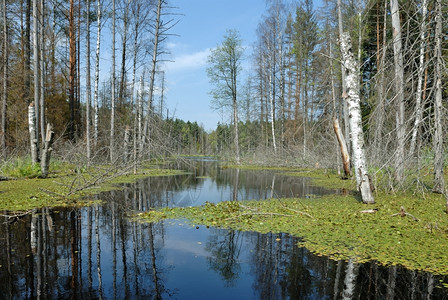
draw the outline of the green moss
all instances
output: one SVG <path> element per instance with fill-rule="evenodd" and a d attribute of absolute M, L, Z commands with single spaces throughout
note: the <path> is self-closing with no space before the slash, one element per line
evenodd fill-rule
<path fill-rule="evenodd" d="M 352 196 L 328 196 L 316 199 L 274 199 L 261 201 L 224 202 L 215 205 L 208 203 L 202 207 L 180 208 L 167 208 L 138 215 L 139 220 L 154 222 L 164 219 L 188 219 L 191 223 L 246 231 L 269 232 L 285 232 L 304 239 L 300 246 L 304 246 L 316 254 L 329 256 L 334 259 L 343 259 L 354 258 L 360 262 L 374 260 L 385 265 L 401 265 L 410 269 L 421 270 L 448 275 L 448 251 L 448 219 L 443 210 L 445 199 L 439 195 L 430 194 L 425 199 L 411 195 L 395 196 L 383 194 L 376 194 L 376 206 L 367 206 L 360 203 Z M 402 205 L 406 212 L 419 219 L 418 223 L 410 216 L 392 216 L 399 212 Z M 379 210 L 375 213 L 369 214 L 361 211 L 375 207 Z"/>
<path fill-rule="evenodd" d="M 5 181 L 0 182 L 0 210 L 20 211 L 49 206 L 88 205 L 90 201 L 80 199 L 86 196 L 96 194 L 102 191 L 117 189 L 121 188 L 118 184 L 134 182 L 139 179 L 151 176 L 167 176 L 183 173 L 179 171 L 154 168 L 152 169 L 140 169 L 137 174 L 125 173 L 121 177 L 107 171 L 103 173 L 98 169 L 82 170 L 75 170 L 69 171 L 65 169 L 58 173 L 53 173 L 50 177 L 45 179 L 37 178 L 27 178 Z"/>

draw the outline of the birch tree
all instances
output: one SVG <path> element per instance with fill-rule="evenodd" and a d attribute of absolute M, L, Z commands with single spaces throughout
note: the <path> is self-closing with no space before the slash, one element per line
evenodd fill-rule
<path fill-rule="evenodd" d="M 216 87 L 211 91 L 214 101 L 211 106 L 216 109 L 218 109 L 231 106 L 233 114 L 234 141 L 236 161 L 238 165 L 240 162 L 239 136 L 238 125 L 238 85 L 239 75 L 242 69 L 241 65 L 244 51 L 239 33 L 234 30 L 228 30 L 224 37 L 224 41 L 213 50 L 208 58 L 209 67 L 207 68 L 207 72 L 210 82 Z"/>
<path fill-rule="evenodd" d="M 100 53 L 101 31 L 101 4 L 100 0 L 97 0 L 97 39 L 96 43 L 95 62 L 95 67 L 94 90 L 94 123 L 93 121 L 94 129 L 94 144 L 96 148 L 98 139 L 99 107 L 98 103 L 99 93 L 99 73 Z"/>
<path fill-rule="evenodd" d="M 346 100 L 348 105 L 349 115 L 349 121 L 352 146 L 352 156 L 354 167 L 354 171 L 357 184 L 357 188 L 361 194 L 362 201 L 367 204 L 375 203 L 370 186 L 370 182 L 365 155 L 364 142 L 360 103 L 358 75 L 359 68 L 353 56 L 351 40 L 349 33 L 345 32 L 341 35 L 340 44 L 342 55 L 342 61 L 344 68 L 347 89 Z"/>
<path fill-rule="evenodd" d="M 424 61 L 426 42 L 426 30 L 427 4 L 427 0 L 423 0 L 421 7 L 422 13 L 420 31 L 419 60 L 417 85 L 417 89 L 415 99 L 415 118 L 413 127 L 410 147 L 409 154 L 413 155 L 416 147 L 417 135 L 422 117 L 423 112 L 422 107 L 422 93 L 424 69 Z"/>

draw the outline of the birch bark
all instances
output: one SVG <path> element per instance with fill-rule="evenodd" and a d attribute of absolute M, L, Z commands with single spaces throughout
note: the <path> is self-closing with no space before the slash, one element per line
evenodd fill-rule
<path fill-rule="evenodd" d="M 359 68 L 353 56 L 351 40 L 348 32 L 344 32 L 342 35 L 340 40 L 342 56 L 346 81 L 347 92 L 346 97 L 349 113 L 349 121 L 352 143 L 352 154 L 354 169 L 358 190 L 360 191 L 363 202 L 369 204 L 374 203 L 374 200 L 370 186 L 364 148 L 364 139 L 362 127 L 362 123 L 360 103 L 360 98 L 358 94 L 359 89 L 358 74 Z"/>
<path fill-rule="evenodd" d="M 417 135 L 422 117 L 422 104 L 421 106 L 422 98 L 422 89 L 424 70 L 425 41 L 426 37 L 426 27 L 427 5 L 427 0 L 423 0 L 422 7 L 422 21 L 420 31 L 420 46 L 418 74 L 418 79 L 416 95 L 415 114 L 415 119 L 413 128 L 409 154 L 413 156 L 415 149 L 416 145 Z"/>
<path fill-rule="evenodd" d="M 30 142 L 31 153 L 32 163 L 33 165 L 37 163 L 38 161 L 38 145 L 36 131 L 36 122 L 35 107 L 34 102 L 31 102 L 31 103 L 28 108 L 28 120 L 29 124 Z"/>
<path fill-rule="evenodd" d="M 98 124 L 99 120 L 98 116 L 99 112 L 98 98 L 99 94 L 98 95 L 99 87 L 99 71 L 100 49 L 101 26 L 101 7 L 100 0 L 97 0 L 97 40 L 96 45 L 95 64 L 95 68 L 94 91 L 94 100 L 93 98 L 94 104 L 94 144 L 96 148 L 98 140 Z"/>

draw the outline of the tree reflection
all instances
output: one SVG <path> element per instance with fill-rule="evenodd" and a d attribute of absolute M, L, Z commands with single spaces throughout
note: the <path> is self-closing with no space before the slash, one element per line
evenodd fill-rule
<path fill-rule="evenodd" d="M 212 229 L 205 248 L 210 254 L 207 258 L 209 268 L 217 272 L 224 281 L 227 287 L 233 287 L 241 271 L 241 267 L 239 263 L 239 256 L 241 251 L 242 241 L 239 231 Z"/>
<path fill-rule="evenodd" d="M 335 261 L 312 254 L 307 249 L 296 246 L 299 239 L 282 233 L 263 234 L 216 229 L 200 233 L 206 235 L 205 254 L 202 247 L 194 247 L 199 259 L 185 259 L 191 252 L 191 245 L 182 249 L 182 268 L 177 268 L 176 261 L 179 248 L 173 250 L 172 238 L 166 234 L 176 230 L 168 223 L 146 224 L 132 221 L 128 217 L 129 211 L 145 211 L 153 208 L 181 204 L 177 195 L 190 193 L 190 198 L 210 197 L 201 184 L 207 182 L 214 190 L 212 195 L 221 195 L 216 200 L 239 200 L 251 198 L 313 193 L 306 184 L 289 177 L 266 172 L 225 169 L 194 164 L 191 174 L 168 177 L 152 178 L 127 185 L 124 190 L 101 194 L 95 199 L 102 199 L 103 203 L 81 208 L 49 208 L 37 209 L 18 219 L 9 212 L 4 212 L 0 226 L 0 299 L 67 299 L 71 298 L 96 299 L 150 299 L 183 298 L 179 286 L 185 281 L 185 272 L 194 271 L 219 275 L 212 287 L 222 286 L 223 291 L 242 290 L 258 299 L 400 299 L 448 299 L 447 288 L 440 288 L 440 281 L 448 282 L 448 277 L 404 269 L 397 266 L 388 267 L 380 266 L 374 262 L 357 264 L 353 261 Z M 199 291 L 208 288 L 199 283 L 188 288 Z M 202 270 L 196 270 L 198 260 L 206 266 Z M 205 179 L 200 176 L 215 176 Z"/>

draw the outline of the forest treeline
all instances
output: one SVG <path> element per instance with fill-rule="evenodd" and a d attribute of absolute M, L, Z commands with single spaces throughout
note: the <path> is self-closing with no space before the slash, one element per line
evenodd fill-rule
<path fill-rule="evenodd" d="M 165 77 L 163 62 L 167 53 L 165 40 L 176 33 L 176 26 L 182 12 L 164 0 L 10 0 L 1 2 L 0 31 L 0 87 L 1 103 L 0 154 L 3 161 L 30 154 L 34 162 L 38 162 L 45 146 L 47 122 L 53 125 L 55 155 L 67 158 L 72 153 L 82 156 L 88 163 L 123 160 L 137 161 L 163 155 L 182 154 L 233 155 L 236 147 L 241 158 L 259 162 L 274 160 L 283 163 L 339 168 L 342 164 L 339 145 L 333 128 L 334 120 L 338 120 L 348 146 L 351 139 L 344 68 L 342 64 L 340 38 L 343 32 L 348 32 L 352 42 L 351 50 L 357 65 L 357 80 L 367 161 L 371 167 L 389 179 L 393 186 L 402 184 L 410 171 L 427 167 L 435 171 L 435 190 L 444 192 L 443 174 L 446 82 L 447 6 L 442 0 L 399 1 L 395 0 L 324 0 L 319 7 L 312 1 L 267 0 L 265 13 L 260 18 L 251 55 L 243 55 L 247 69 L 242 70 L 235 86 L 234 110 L 229 102 L 212 100 L 212 106 L 222 111 L 227 120 L 209 133 L 196 122 L 180 120 L 170 115 L 164 99 Z M 100 69 L 105 53 L 111 54 L 108 70 Z M 106 37 L 107 45 L 100 44 Z"/>

